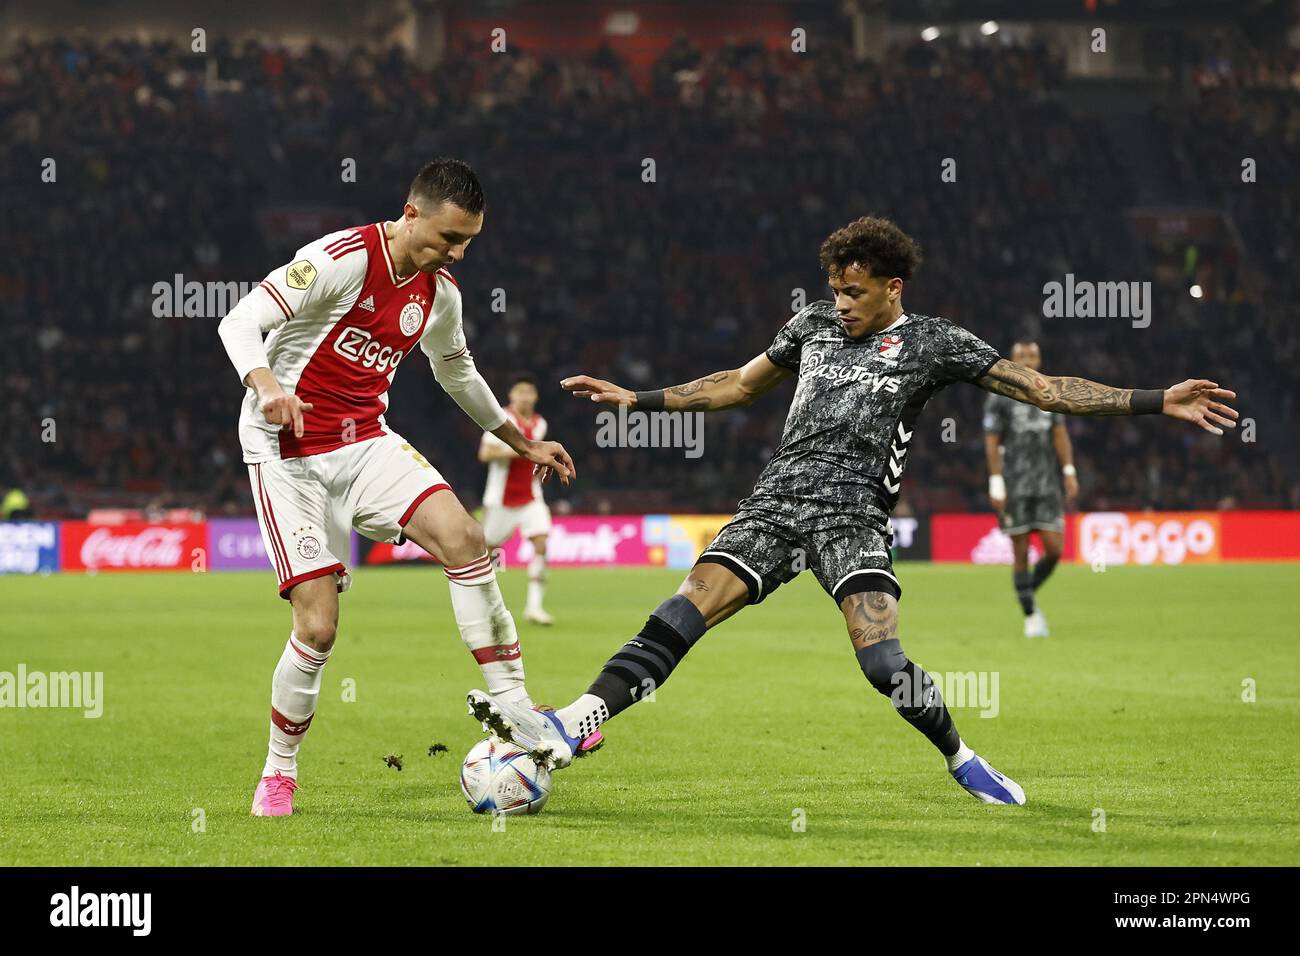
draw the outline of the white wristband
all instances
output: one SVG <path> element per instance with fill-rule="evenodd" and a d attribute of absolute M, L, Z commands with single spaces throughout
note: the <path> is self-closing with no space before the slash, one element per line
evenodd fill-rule
<path fill-rule="evenodd" d="M 1003 476 L 999 474 L 995 474 L 989 476 L 989 496 L 994 499 L 1006 499 L 1006 485 Z"/>
<path fill-rule="evenodd" d="M 1062 467 L 1062 475 L 1069 477 L 1075 477 L 1077 474 L 1077 468 L 1072 464 L 1068 464 Z"/>

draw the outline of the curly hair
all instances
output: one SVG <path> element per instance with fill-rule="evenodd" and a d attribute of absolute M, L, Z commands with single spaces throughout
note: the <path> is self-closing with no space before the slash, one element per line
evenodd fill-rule
<path fill-rule="evenodd" d="M 823 243 L 820 250 L 820 262 L 829 275 L 838 275 L 852 265 L 868 268 L 874 277 L 899 278 L 909 282 L 922 260 L 921 250 L 918 243 L 904 232 L 890 219 L 879 217 L 862 217 L 834 232 Z"/>

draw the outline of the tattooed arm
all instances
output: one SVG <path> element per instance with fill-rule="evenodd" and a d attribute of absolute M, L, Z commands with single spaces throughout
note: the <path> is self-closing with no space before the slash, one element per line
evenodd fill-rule
<path fill-rule="evenodd" d="M 691 382 L 655 392 L 637 392 L 585 375 L 574 376 L 561 381 L 561 387 L 578 397 L 589 398 L 592 402 L 678 411 L 715 411 L 749 405 L 757 398 L 774 388 L 790 376 L 792 372 L 774 363 L 764 354 L 760 354 L 741 368 L 717 372 Z"/>
<path fill-rule="evenodd" d="M 1235 428 L 1238 412 L 1220 400 L 1235 400 L 1235 393 L 1207 380 L 1188 380 L 1162 391 L 1117 388 L 1075 377 L 1046 375 L 1005 359 L 1000 359 L 974 383 L 979 387 L 1049 411 L 1079 415 L 1107 416 L 1158 413 L 1191 422 L 1216 435 L 1224 433 L 1219 426 Z"/>

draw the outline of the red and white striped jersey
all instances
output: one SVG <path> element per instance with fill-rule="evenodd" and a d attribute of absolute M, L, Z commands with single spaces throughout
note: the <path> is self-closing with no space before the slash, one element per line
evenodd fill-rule
<path fill-rule="evenodd" d="M 282 387 L 315 407 L 304 415 L 305 434 L 299 438 L 266 422 L 253 389 L 247 389 L 238 429 L 246 463 L 319 454 L 386 433 L 384 417 L 388 404 L 388 390 L 399 364 L 417 344 L 427 354 L 441 383 L 477 375 L 463 333 L 461 294 L 446 270 L 397 277 L 382 222 L 334 232 L 298 250 L 293 262 L 273 271 L 248 297 L 266 296 L 275 310 L 263 310 L 262 332 L 269 332 L 264 343 L 270 369 Z"/>
<path fill-rule="evenodd" d="M 534 464 L 518 456 L 507 460 L 495 460 L 488 463 L 488 476 L 483 498 L 484 507 L 519 507 L 542 498 L 541 480 L 533 475 Z M 509 420 L 513 422 L 525 438 L 536 441 L 544 440 L 547 431 L 547 421 L 540 415 L 535 413 L 530 421 L 525 422 L 512 408 L 506 406 L 505 411 Z M 484 445 L 509 451 L 509 446 L 494 435 L 485 432 L 482 441 Z"/>

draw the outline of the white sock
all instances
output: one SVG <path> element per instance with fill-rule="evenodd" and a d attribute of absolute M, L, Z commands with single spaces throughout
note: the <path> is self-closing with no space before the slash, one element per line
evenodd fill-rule
<path fill-rule="evenodd" d="M 526 607 L 530 610 L 541 610 L 543 605 L 546 575 L 546 555 L 535 554 L 528 564 L 528 583 Z"/>
<path fill-rule="evenodd" d="M 300 642 L 292 632 L 273 675 L 270 732 L 267 757 L 262 776 L 272 776 L 277 773 L 297 779 L 297 752 L 314 715 L 321 684 L 322 670 L 330 655 L 329 650 L 322 653 Z"/>
<path fill-rule="evenodd" d="M 501 596 L 490 555 L 484 554 L 481 558 L 463 565 L 443 568 L 448 578 L 453 612 L 463 640 L 480 666 L 489 693 L 509 703 L 521 703 L 531 708 L 532 702 L 525 688 L 525 674 L 515 624 Z"/>
<path fill-rule="evenodd" d="M 567 734 L 581 739 L 590 735 L 610 717 L 607 704 L 603 699 L 590 693 L 585 693 L 570 705 L 557 711 L 556 715 L 562 723 Z"/>
<path fill-rule="evenodd" d="M 976 755 L 963 741 L 959 740 L 959 749 L 955 754 L 945 757 L 947 767 L 950 772 L 955 770 Z"/>

